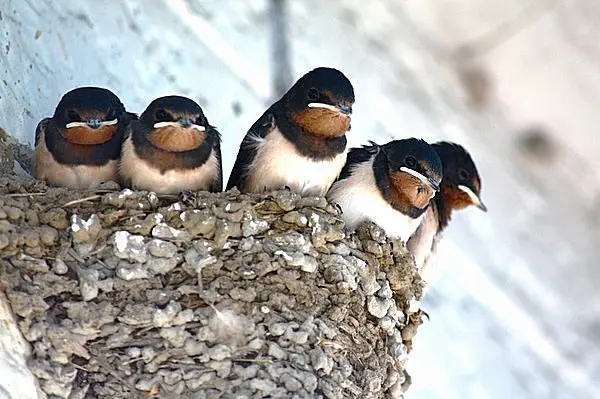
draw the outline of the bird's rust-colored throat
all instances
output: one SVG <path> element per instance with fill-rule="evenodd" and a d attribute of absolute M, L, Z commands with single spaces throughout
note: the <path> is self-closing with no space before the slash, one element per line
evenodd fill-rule
<path fill-rule="evenodd" d="M 195 128 L 182 128 L 170 126 L 166 127 L 158 128 L 150 132 L 148 138 L 151 143 L 158 148 L 171 152 L 183 152 L 192 150 L 198 148 L 203 143 L 206 138 L 206 131 L 201 131 Z"/>
<path fill-rule="evenodd" d="M 294 121 L 299 126 L 314 135 L 325 138 L 331 138 L 343 136 L 350 129 L 351 119 L 350 115 L 346 115 L 332 110 L 320 108 L 308 108 L 292 116 Z"/>
<path fill-rule="evenodd" d="M 96 129 L 89 127 L 78 126 L 65 129 L 62 135 L 65 139 L 71 143 L 81 145 L 96 145 L 105 143 L 112 139 L 116 133 L 118 128 L 117 124 L 112 126 L 104 126 Z"/>
<path fill-rule="evenodd" d="M 441 190 L 441 194 L 444 201 L 448 209 L 455 210 L 461 210 L 471 205 L 475 205 L 470 197 L 465 192 L 454 186 L 448 186 L 442 185 Z"/>
<path fill-rule="evenodd" d="M 391 171 L 389 174 L 390 181 L 393 189 L 391 197 L 393 206 L 397 209 L 402 209 L 408 205 L 414 207 L 421 209 L 425 208 L 434 194 L 433 189 L 419 180 L 418 178 L 408 173 L 400 171 Z"/>

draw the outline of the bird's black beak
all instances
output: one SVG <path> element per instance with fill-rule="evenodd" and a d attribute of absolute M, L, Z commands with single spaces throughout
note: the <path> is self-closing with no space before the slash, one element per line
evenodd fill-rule
<path fill-rule="evenodd" d="M 484 212 L 487 212 L 488 210 L 487 206 L 480 200 L 479 204 L 477 204 L 477 207 Z"/>
<path fill-rule="evenodd" d="M 470 199 L 472 204 L 479 208 L 481 210 L 485 212 L 487 212 L 487 206 L 482 202 L 481 197 L 468 187 L 464 185 L 459 185 L 458 188 L 468 195 Z"/>
<path fill-rule="evenodd" d="M 87 122 L 88 126 L 92 128 L 92 129 L 96 129 L 100 128 L 103 124 L 101 120 L 97 119 L 92 119 L 94 120 L 90 120 Z"/>
<path fill-rule="evenodd" d="M 337 104 L 336 107 L 340 112 L 346 115 L 351 115 L 352 113 L 352 107 L 344 104 L 339 103 L 341 104 Z"/>
<path fill-rule="evenodd" d="M 188 128 L 192 126 L 193 124 L 193 122 L 189 119 L 181 119 L 179 122 L 183 128 Z"/>
<path fill-rule="evenodd" d="M 432 178 L 428 178 L 428 181 L 433 189 L 436 191 L 434 192 L 439 192 L 440 190 L 440 186 L 438 182 Z"/>

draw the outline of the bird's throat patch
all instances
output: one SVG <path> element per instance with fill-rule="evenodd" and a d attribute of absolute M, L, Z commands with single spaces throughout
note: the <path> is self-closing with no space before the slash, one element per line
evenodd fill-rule
<path fill-rule="evenodd" d="M 392 188 L 391 201 L 393 207 L 406 213 L 407 206 L 423 209 L 427 206 L 432 196 L 432 189 L 427 185 L 422 183 L 417 177 L 405 172 L 400 171 L 398 172 L 391 172 L 389 176 Z"/>
<path fill-rule="evenodd" d="M 104 126 L 97 129 L 94 129 L 90 127 L 73 127 L 64 130 L 62 134 L 65 139 L 71 143 L 82 145 L 96 145 L 105 143 L 112 139 L 117 132 L 118 126 L 116 125 L 111 125 L 109 126 Z"/>
<path fill-rule="evenodd" d="M 441 194 L 449 211 L 456 210 L 460 210 L 474 204 L 470 197 L 463 191 L 456 187 L 452 186 L 445 186 L 443 185 L 441 189 Z"/>
<path fill-rule="evenodd" d="M 180 152 L 189 151 L 197 148 L 204 142 L 207 132 L 192 128 L 183 128 L 168 126 L 153 130 L 148 136 L 148 140 L 155 146 L 166 151 L 173 152 Z"/>
<path fill-rule="evenodd" d="M 292 116 L 293 121 L 299 126 L 313 135 L 326 138 L 331 138 L 343 136 L 350 128 L 351 118 L 349 115 L 345 115 L 339 112 L 323 108 L 308 108 L 303 111 Z"/>

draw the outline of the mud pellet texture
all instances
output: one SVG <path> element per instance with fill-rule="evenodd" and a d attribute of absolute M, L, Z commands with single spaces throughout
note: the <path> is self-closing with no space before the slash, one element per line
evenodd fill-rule
<path fill-rule="evenodd" d="M 182 198 L 128 190 L 84 192 L 48 187 L 39 182 L 3 175 L 0 179 L 0 288 L 5 292 L 23 334 L 33 347 L 29 366 L 49 398 L 205 398 L 224 397 L 365 398 L 398 397 L 410 383 L 403 366 L 421 318 L 419 313 L 408 314 L 410 302 L 420 298 L 422 285 L 412 261 L 402 243 L 388 240 L 382 230 L 370 223 L 361 225 L 357 234 L 348 235 L 335 207 L 320 198 L 302 198 L 286 190 L 257 195 L 243 195 L 235 191 L 217 194 L 200 193 Z"/>

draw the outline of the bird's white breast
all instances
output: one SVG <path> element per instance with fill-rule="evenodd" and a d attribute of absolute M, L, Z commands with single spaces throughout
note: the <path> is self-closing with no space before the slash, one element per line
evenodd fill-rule
<path fill-rule="evenodd" d="M 63 165 L 56 161 L 48 149 L 46 144 L 44 132 L 36 147 L 34 174 L 37 179 L 45 181 L 50 185 L 68 187 L 81 190 L 90 189 L 94 189 L 103 182 L 117 180 L 118 167 L 116 159 L 109 161 L 104 165 Z"/>
<path fill-rule="evenodd" d="M 206 162 L 197 168 L 191 169 L 178 169 L 168 170 L 163 173 L 157 168 L 142 159 L 136 154 L 131 141 L 131 137 L 128 137 L 124 143 L 122 149 L 120 168 L 120 173 L 124 180 L 131 183 L 132 188 L 142 190 L 152 191 L 161 194 L 177 194 L 185 190 L 207 190 L 212 183 L 219 172 L 218 160 L 214 150 Z"/>
<path fill-rule="evenodd" d="M 256 138 L 257 153 L 252 163 L 249 167 L 249 171 L 245 186 L 245 191 L 259 192 L 265 189 L 278 189 L 285 185 L 303 195 L 323 196 L 340 173 L 346 161 L 347 155 L 345 151 L 330 160 L 315 161 L 299 153 L 291 142 L 282 135 L 279 130 L 275 129 L 264 138 Z"/>
<path fill-rule="evenodd" d="M 414 257 L 417 268 L 421 269 L 432 252 L 434 244 L 434 240 L 438 229 L 438 219 L 433 206 L 429 206 L 423 217 L 422 221 L 415 232 L 411 237 L 407 243 L 407 247 Z"/>
<path fill-rule="evenodd" d="M 382 196 L 376 184 L 375 178 L 372 167 L 373 163 L 373 158 L 369 161 L 355 166 L 350 177 L 335 183 L 327 195 L 330 200 L 340 205 L 343 212 L 342 216 L 348 228 L 353 231 L 363 221 L 370 220 L 383 228 L 389 237 L 398 238 L 406 242 L 417 228 L 423 216 L 414 219 L 393 208 Z"/>

